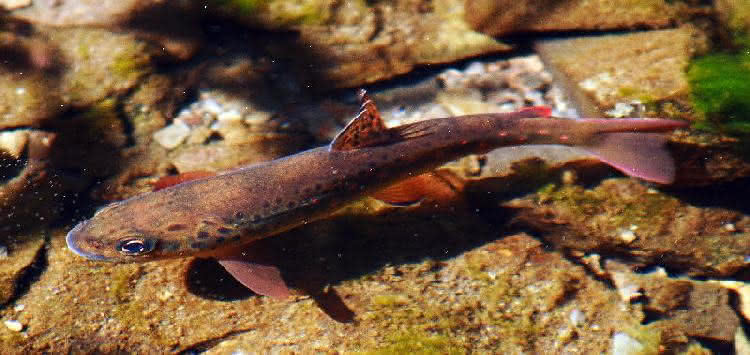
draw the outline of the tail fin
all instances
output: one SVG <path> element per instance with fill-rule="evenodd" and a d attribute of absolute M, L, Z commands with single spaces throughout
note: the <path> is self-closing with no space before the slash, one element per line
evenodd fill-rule
<path fill-rule="evenodd" d="M 600 133 L 598 139 L 594 139 L 591 144 L 582 147 L 595 155 L 602 161 L 630 176 L 661 184 L 669 184 L 674 181 L 675 173 L 674 161 L 665 147 L 666 137 L 663 133 L 643 133 L 620 132 L 616 133 Z"/>

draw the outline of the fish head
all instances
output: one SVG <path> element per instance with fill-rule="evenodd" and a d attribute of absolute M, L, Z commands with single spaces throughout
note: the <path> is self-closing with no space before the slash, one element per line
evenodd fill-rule
<path fill-rule="evenodd" d="M 183 256 L 179 244 L 168 240 L 156 230 L 149 230 L 145 228 L 139 228 L 132 215 L 123 212 L 120 203 L 114 203 L 99 210 L 91 219 L 80 222 L 67 234 L 66 241 L 68 248 L 76 254 L 91 260 L 100 261 L 125 262 L 134 262 Z"/>

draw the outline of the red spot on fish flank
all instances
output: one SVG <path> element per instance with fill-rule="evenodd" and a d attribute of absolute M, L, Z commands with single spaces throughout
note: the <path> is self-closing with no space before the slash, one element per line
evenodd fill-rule
<path fill-rule="evenodd" d="M 540 135 L 545 136 L 550 134 L 550 131 L 546 129 L 540 129 L 537 133 Z"/>
<path fill-rule="evenodd" d="M 461 139 L 460 144 L 464 145 L 468 143 L 468 141 L 466 140 L 462 140 Z"/>
<path fill-rule="evenodd" d="M 569 136 L 565 135 L 561 135 L 559 138 L 560 141 L 563 142 L 567 142 L 569 140 Z"/>
<path fill-rule="evenodd" d="M 500 131 L 498 134 L 498 136 L 503 137 L 505 137 L 509 134 L 505 131 Z"/>

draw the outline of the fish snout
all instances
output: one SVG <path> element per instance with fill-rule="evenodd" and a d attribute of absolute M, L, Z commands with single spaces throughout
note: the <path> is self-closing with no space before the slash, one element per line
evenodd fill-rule
<path fill-rule="evenodd" d="M 69 249 L 74 253 L 79 256 L 86 258 L 90 260 L 101 261 L 107 261 L 111 259 L 99 254 L 95 254 L 87 251 L 82 248 L 82 243 L 85 239 L 86 231 L 85 233 L 85 228 L 89 221 L 82 221 L 67 233 L 66 238 L 66 243 Z"/>

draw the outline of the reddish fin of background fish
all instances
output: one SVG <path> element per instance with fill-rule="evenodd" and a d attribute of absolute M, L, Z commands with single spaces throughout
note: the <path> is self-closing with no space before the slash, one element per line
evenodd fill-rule
<path fill-rule="evenodd" d="M 358 93 L 361 107 L 358 113 L 348 124 L 334 139 L 330 145 L 330 149 L 341 151 L 381 145 L 392 141 L 392 132 L 387 129 L 374 103 L 369 97 L 364 89 L 360 89 Z"/>
<path fill-rule="evenodd" d="M 666 135 L 659 133 L 602 133 L 592 144 L 582 147 L 595 155 L 601 160 L 630 176 L 640 178 L 644 180 L 662 184 L 668 184 L 674 181 L 675 169 L 673 160 L 665 147 Z"/>
<path fill-rule="evenodd" d="M 552 112 L 551 108 L 546 106 L 533 106 L 529 107 L 525 107 L 521 109 L 517 112 L 519 117 L 517 118 L 524 118 L 547 117 L 551 117 Z"/>
<path fill-rule="evenodd" d="M 434 171 L 402 180 L 395 184 L 391 185 L 370 195 L 377 199 L 390 204 L 398 206 L 406 206 L 418 203 L 423 200 L 438 201 L 450 200 L 458 193 L 462 190 L 463 186 L 456 178 L 448 172 L 438 171 Z"/>
<path fill-rule="evenodd" d="M 173 175 L 165 176 L 160 178 L 154 183 L 153 187 L 153 191 L 156 191 L 179 184 L 185 182 L 199 179 L 216 175 L 217 174 L 213 172 L 203 171 L 192 171 L 190 172 L 182 173 L 177 175 Z"/>
<path fill-rule="evenodd" d="M 280 271 L 276 266 L 260 264 L 247 259 L 247 257 L 238 257 L 234 258 L 226 258 L 218 260 L 219 264 L 223 266 L 229 273 L 243 285 L 258 294 L 278 299 L 282 299 L 291 295 L 290 291 L 282 277 Z"/>

